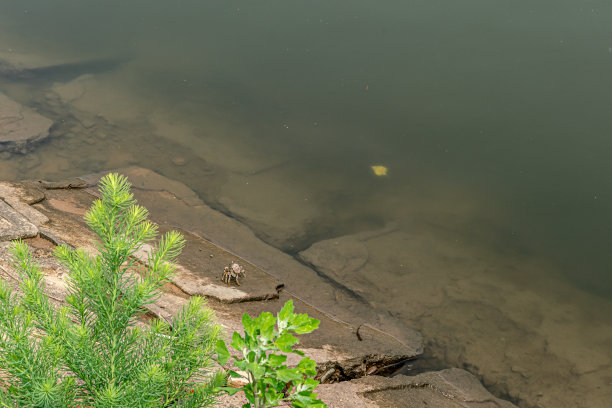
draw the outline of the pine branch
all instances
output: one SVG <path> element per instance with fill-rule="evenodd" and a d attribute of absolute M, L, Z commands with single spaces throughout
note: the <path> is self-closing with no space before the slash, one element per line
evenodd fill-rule
<path fill-rule="evenodd" d="M 146 311 L 145 306 L 155 301 L 163 284 L 169 280 L 176 267 L 172 262 L 181 253 L 185 239 L 176 231 L 164 234 L 150 255 L 148 267 L 143 267 L 140 275 L 135 274 L 136 264 L 132 257 L 134 252 L 157 236 L 157 227 L 147 220 L 148 210 L 136 204 L 126 177 L 110 173 L 100 181 L 100 199 L 94 202 L 85 217 L 86 222 L 100 239 L 98 255 L 93 256 L 82 250 L 73 250 L 65 246 L 56 248 L 53 255 L 68 269 L 66 307 L 57 310 L 44 293 L 44 275 L 34 263 L 25 243 L 17 242 L 12 245 L 13 263 L 20 276 L 21 296 L 14 295 L 6 283 L 0 281 L 0 375 L 0 395 L 0 407 L 60 407 L 93 406 L 97 408 L 116 407 L 200 407 L 212 404 L 218 387 L 224 380 L 222 373 L 210 373 L 211 357 L 220 330 L 212 313 L 201 298 L 192 298 L 170 327 L 166 322 L 155 321 L 145 329 L 135 328 L 135 323 Z"/>

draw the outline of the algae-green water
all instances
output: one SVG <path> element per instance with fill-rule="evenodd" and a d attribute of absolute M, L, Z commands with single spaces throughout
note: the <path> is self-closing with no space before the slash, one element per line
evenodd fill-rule
<path fill-rule="evenodd" d="M 202 1 L 198 0 L 146 1 L 6 0 L 0 3 L 0 54 L 38 55 L 45 66 L 65 69 L 38 69 L 25 79 L 1 74 L 0 91 L 57 121 L 51 137 L 26 155 L 1 155 L 0 179 L 58 178 L 138 164 L 184 182 L 212 206 L 245 222 L 263 239 L 293 255 L 320 240 L 382 228 L 395 222 L 428 224 L 452 233 L 458 241 L 503 254 L 504 259 L 517 259 L 516 277 L 509 268 L 499 279 L 509 279 L 516 287 L 547 291 L 546 280 L 564 282 L 587 296 L 605 301 L 612 299 L 612 114 L 612 3 L 601 0 L 527 2 L 423 0 L 389 1 Z M 547 270 L 527 276 L 519 270 L 521 259 L 542 259 Z M 62 65 L 74 61 L 117 61 L 96 70 L 87 64 Z M 79 115 L 91 118 L 85 127 L 62 126 Z M 50 91 L 63 95 L 62 104 L 50 105 Z M 373 175 L 372 165 L 386 166 L 387 176 Z M 80 84 L 76 93 L 67 92 L 67 83 Z"/>

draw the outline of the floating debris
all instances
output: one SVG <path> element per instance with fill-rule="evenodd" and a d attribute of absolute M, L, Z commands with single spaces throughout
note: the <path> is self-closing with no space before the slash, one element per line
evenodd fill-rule
<path fill-rule="evenodd" d="M 372 165 L 371 168 L 375 175 L 378 176 L 386 176 L 388 172 L 388 168 L 386 166 L 378 165 Z"/>

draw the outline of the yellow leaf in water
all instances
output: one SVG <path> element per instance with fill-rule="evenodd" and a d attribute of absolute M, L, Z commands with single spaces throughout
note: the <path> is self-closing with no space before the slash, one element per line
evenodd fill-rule
<path fill-rule="evenodd" d="M 372 165 L 371 168 L 375 175 L 378 176 L 386 176 L 388 171 L 387 167 L 380 165 Z"/>

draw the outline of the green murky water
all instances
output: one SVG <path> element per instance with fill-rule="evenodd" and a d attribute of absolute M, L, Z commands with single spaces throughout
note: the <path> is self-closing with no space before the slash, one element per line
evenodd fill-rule
<path fill-rule="evenodd" d="M 612 75 L 612 4 L 601 0 L 525 2 L 477 1 L 338 1 L 80 1 L 4 0 L 0 6 L 0 53 L 36 55 L 44 62 L 24 76 L 0 75 L 0 90 L 54 120 L 51 137 L 27 154 L 0 156 L 1 179 L 57 178 L 133 165 L 148 167 L 190 186 L 209 204 L 245 222 L 264 240 L 294 255 L 318 241 L 397 224 L 402 232 L 430 233 L 432 245 L 454 243 L 463 257 L 486 265 L 465 264 L 486 271 L 492 282 L 503 282 L 516 290 L 569 298 L 577 311 L 564 327 L 577 331 L 574 320 L 596 319 L 601 326 L 596 345 L 603 349 L 595 369 L 574 370 L 575 375 L 600 379 L 610 375 L 610 314 L 599 310 L 612 299 L 612 188 L 608 177 L 612 172 Z M 384 304 L 431 337 L 444 328 L 429 326 L 399 301 Z M 377 260 L 380 267 L 392 269 L 402 262 L 403 242 L 400 238 L 386 244 L 399 259 Z M 370 165 L 384 165 L 390 170 L 386 177 L 374 177 Z M 511 390 L 499 390 L 517 396 L 527 385 L 509 381 Z M 427 279 L 431 271 L 416 267 L 413 279 Z M 577 335 L 574 345 L 592 348 L 593 344 Z M 521 328 L 537 330 L 542 320 L 537 319 Z M 380 305 L 385 289 L 371 295 Z M 522 399 L 535 406 L 535 392 Z M 449 255 L 449 270 L 459 267 Z"/>

